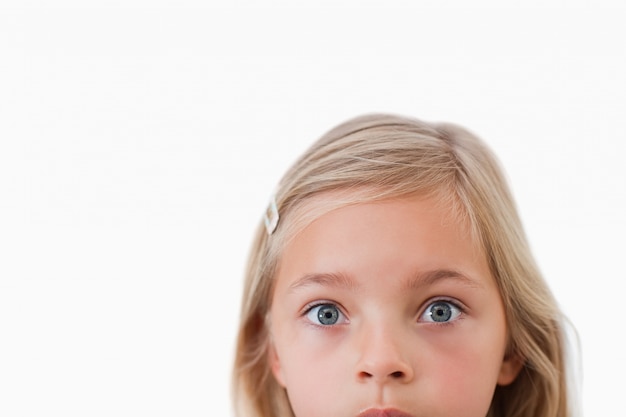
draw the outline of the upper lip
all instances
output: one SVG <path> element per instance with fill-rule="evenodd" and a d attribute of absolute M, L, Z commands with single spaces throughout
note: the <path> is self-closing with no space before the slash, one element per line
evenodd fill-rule
<path fill-rule="evenodd" d="M 382 409 L 375 408 L 371 408 L 364 411 L 360 413 L 357 417 L 414 417 L 406 412 L 401 411 L 397 409 L 390 408 Z"/>

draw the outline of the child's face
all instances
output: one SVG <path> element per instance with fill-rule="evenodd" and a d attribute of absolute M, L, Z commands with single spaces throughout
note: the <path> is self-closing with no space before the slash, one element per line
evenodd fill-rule
<path fill-rule="evenodd" d="M 496 385 L 512 383 L 520 368 L 519 360 L 505 358 L 507 334 L 502 301 L 483 252 L 471 241 L 464 226 L 430 200 L 412 198 L 340 208 L 321 217 L 295 237 L 285 249 L 279 267 L 271 312 L 271 368 L 278 382 L 286 389 L 296 417 L 382 417 L 429 416 L 482 417 L 486 415 Z"/>

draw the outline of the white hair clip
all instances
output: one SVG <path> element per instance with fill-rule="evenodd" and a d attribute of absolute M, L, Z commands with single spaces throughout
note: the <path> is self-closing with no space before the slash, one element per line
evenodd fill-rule
<path fill-rule="evenodd" d="M 268 235 L 272 235 L 276 228 L 278 224 L 279 219 L 279 215 L 276 204 L 275 197 L 274 195 L 270 198 L 270 202 L 264 216 L 264 220 L 266 228 Z"/>

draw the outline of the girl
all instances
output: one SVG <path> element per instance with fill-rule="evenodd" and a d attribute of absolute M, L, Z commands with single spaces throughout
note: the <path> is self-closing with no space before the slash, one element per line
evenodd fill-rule
<path fill-rule="evenodd" d="M 316 142 L 285 175 L 255 238 L 246 276 L 233 377 L 236 415 L 243 417 L 412 417 L 433 416 L 478 417 L 569 417 L 564 360 L 563 318 L 531 255 L 514 203 L 495 158 L 480 140 L 460 127 L 448 124 L 434 124 L 392 115 L 366 115 L 341 124 Z"/>

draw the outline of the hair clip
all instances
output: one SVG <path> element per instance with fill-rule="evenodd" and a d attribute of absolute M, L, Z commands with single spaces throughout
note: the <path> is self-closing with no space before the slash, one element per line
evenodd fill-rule
<path fill-rule="evenodd" d="M 275 197 L 276 196 L 272 196 L 268 207 L 266 211 L 264 216 L 264 220 L 266 228 L 268 235 L 272 235 L 276 228 L 278 224 L 279 219 L 279 215 L 276 204 Z"/>

